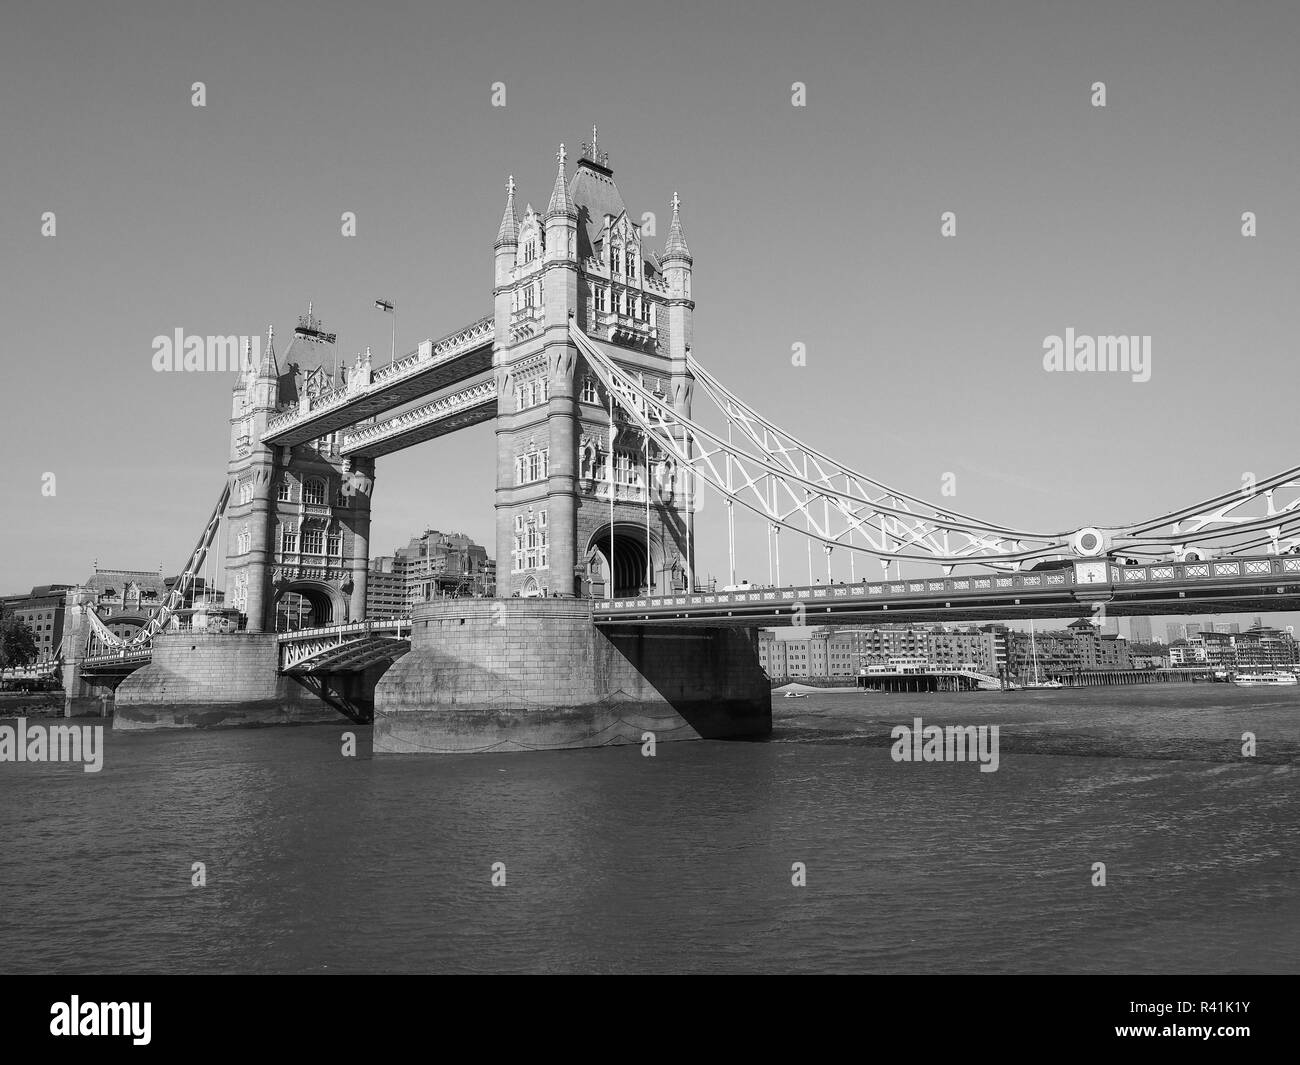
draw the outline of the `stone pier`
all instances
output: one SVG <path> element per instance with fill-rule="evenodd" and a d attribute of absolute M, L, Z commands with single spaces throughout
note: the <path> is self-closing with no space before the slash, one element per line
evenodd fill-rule
<path fill-rule="evenodd" d="M 414 608 L 411 650 L 385 673 L 375 689 L 374 754 L 427 754 L 543 750 L 639 743 L 648 731 L 660 741 L 712 738 L 762 738 L 771 732 L 771 688 L 760 667 L 754 633 L 738 629 L 629 627 L 607 632 L 594 627 L 590 606 L 581 599 L 444 600 Z"/>
<path fill-rule="evenodd" d="M 340 712 L 292 678 L 278 674 L 278 643 L 274 633 L 245 633 L 227 634 L 183 632 L 155 636 L 151 661 L 122 680 L 116 691 L 114 729 L 139 730 L 197 727 L 226 727 L 348 722 Z"/>

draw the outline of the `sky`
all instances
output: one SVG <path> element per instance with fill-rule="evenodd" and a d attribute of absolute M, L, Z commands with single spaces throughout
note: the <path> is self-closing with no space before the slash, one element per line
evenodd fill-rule
<path fill-rule="evenodd" d="M 798 436 L 887 484 L 938 501 L 945 474 L 955 474 L 954 508 L 990 521 L 1034 529 L 1118 524 L 1165 512 L 1296 464 L 1297 440 L 1285 397 L 1293 386 L 1300 166 L 1300 72 L 1294 60 L 1300 11 L 1293 3 L 675 3 L 371 3 L 8 2 L 0 45 L 0 305 L 3 337 L 0 593 L 87 578 L 93 567 L 178 571 L 225 481 L 231 376 L 153 371 L 155 335 L 253 335 L 274 324 L 281 352 L 309 300 L 347 359 L 364 347 L 386 352 L 391 321 L 372 306 L 379 296 L 396 302 L 399 351 L 491 312 L 492 246 L 511 173 L 521 202 L 544 208 L 562 140 L 573 163 L 594 122 L 632 216 L 656 212 L 661 243 L 676 189 L 694 262 L 695 354 L 744 398 Z M 387 554 L 427 527 L 463 532 L 493 548 L 493 431 L 487 424 L 379 460 L 371 550 Z M 1043 340 L 1065 332 L 1151 336 L 1151 377 L 1044 372 Z M 701 577 L 727 570 L 724 507 L 706 497 L 696 526 Z M 767 549 L 761 521 L 738 518 L 738 577 L 767 581 Z M 940 236 L 942 212 L 956 213 L 956 236 Z M 356 237 L 341 235 L 341 214 L 356 212 Z M 1257 236 L 1242 237 L 1242 212 L 1255 212 Z M 806 107 L 791 106 L 793 83 L 806 85 Z M 1093 106 L 1094 82 L 1106 83 L 1106 107 Z M 791 365 L 792 345 L 805 345 L 806 366 Z M 193 107 L 193 83 L 202 81 L 206 107 Z"/>

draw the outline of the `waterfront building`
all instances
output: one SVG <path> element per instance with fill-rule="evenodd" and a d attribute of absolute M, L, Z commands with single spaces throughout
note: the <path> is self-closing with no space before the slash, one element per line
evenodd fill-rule
<path fill-rule="evenodd" d="M 1188 637 L 1187 645 L 1195 651 L 1197 661 L 1217 669 L 1230 670 L 1236 668 L 1236 648 L 1231 634 L 1208 631 L 1201 631 Z"/>
<path fill-rule="evenodd" d="M 18 618 L 31 630 L 37 651 L 36 665 L 48 661 L 57 655 L 62 639 L 64 625 L 66 593 L 73 585 L 55 584 L 34 586 L 29 593 L 0 596 L 0 616 Z"/>
<path fill-rule="evenodd" d="M 904 659 L 923 662 L 933 670 L 968 670 L 996 677 L 1006 662 L 1006 631 L 1000 626 L 951 630 L 941 627 L 918 627 L 900 625 L 873 627 L 824 627 L 805 636 L 785 630 L 762 630 L 759 635 L 759 663 L 771 678 L 834 678 L 850 680 L 866 669 Z"/>
<path fill-rule="evenodd" d="M 1206 659 L 1206 651 L 1203 644 L 1194 645 L 1186 642 L 1171 646 L 1168 653 L 1169 663 L 1171 668 L 1203 666 L 1207 664 Z"/>
<path fill-rule="evenodd" d="M 1119 636 L 1102 634 L 1090 619 L 1081 618 L 1062 630 L 1036 630 L 1032 638 L 1028 631 L 1014 631 L 1009 636 L 1008 660 L 1011 673 L 1022 681 L 1033 677 L 1035 656 L 1040 679 L 1094 670 L 1125 670 L 1133 668 L 1128 641 Z"/>
<path fill-rule="evenodd" d="M 1234 636 L 1235 661 L 1238 668 L 1259 667 L 1272 669 L 1292 667 L 1300 661 L 1300 649 L 1291 633 L 1276 628 L 1260 627 Z"/>

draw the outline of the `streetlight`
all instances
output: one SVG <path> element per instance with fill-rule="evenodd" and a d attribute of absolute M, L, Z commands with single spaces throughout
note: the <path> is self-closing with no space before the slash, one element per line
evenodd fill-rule
<path fill-rule="evenodd" d="M 393 316 L 392 331 L 392 338 L 390 348 L 390 366 L 394 365 L 395 359 L 396 315 L 396 305 L 391 301 L 378 298 L 375 302 L 375 307 L 380 310 Z"/>

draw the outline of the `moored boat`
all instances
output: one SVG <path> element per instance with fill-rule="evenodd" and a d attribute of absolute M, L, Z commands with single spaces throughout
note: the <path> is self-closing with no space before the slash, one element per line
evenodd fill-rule
<path fill-rule="evenodd" d="M 1257 671 L 1238 673 L 1232 677 L 1232 684 L 1239 686 L 1251 687 L 1260 686 L 1295 686 L 1298 682 L 1296 675 L 1288 671 L 1274 670 L 1276 671 Z"/>

